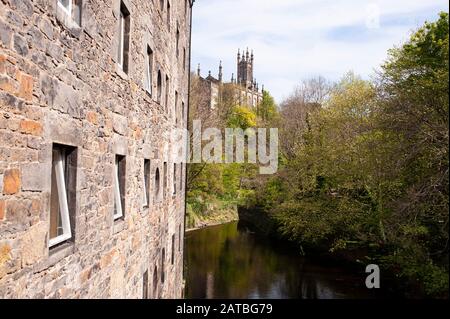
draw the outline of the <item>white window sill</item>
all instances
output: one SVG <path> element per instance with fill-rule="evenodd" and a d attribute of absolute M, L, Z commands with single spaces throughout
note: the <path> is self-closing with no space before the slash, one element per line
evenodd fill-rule
<path fill-rule="evenodd" d="M 40 272 L 48 268 L 53 266 L 60 261 L 65 258 L 75 253 L 75 244 L 72 242 L 68 242 L 52 248 L 49 251 L 49 255 L 47 259 L 41 262 L 40 262 L 33 267 L 33 272 L 35 273 Z"/>
<path fill-rule="evenodd" d="M 121 78 L 124 80 L 128 80 L 129 78 L 129 76 L 125 73 L 120 65 L 116 63 L 116 72 L 119 76 Z"/>
<path fill-rule="evenodd" d="M 115 221 L 114 219 L 113 232 L 114 235 L 124 230 L 125 228 L 125 221 L 122 219 L 116 219 Z"/>
<path fill-rule="evenodd" d="M 56 7 L 56 17 L 74 36 L 78 37 L 81 33 L 81 26 L 77 24 L 63 7 L 58 3 Z"/>

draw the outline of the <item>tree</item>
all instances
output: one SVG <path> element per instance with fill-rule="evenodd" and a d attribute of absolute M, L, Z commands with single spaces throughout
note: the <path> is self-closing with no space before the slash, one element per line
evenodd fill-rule
<path fill-rule="evenodd" d="M 263 91 L 263 97 L 261 103 L 258 105 L 257 110 L 257 114 L 261 119 L 261 120 L 265 122 L 269 122 L 274 119 L 278 116 L 278 112 L 277 107 L 273 98 L 268 91 Z"/>

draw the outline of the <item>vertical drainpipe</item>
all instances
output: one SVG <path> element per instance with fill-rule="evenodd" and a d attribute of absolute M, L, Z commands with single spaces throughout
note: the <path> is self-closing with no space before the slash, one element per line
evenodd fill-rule
<path fill-rule="evenodd" d="M 185 121 L 186 129 L 188 126 L 189 115 L 190 105 L 190 95 L 191 73 L 191 64 L 192 56 L 191 58 L 192 46 L 192 27 L 193 5 L 196 0 L 192 0 L 190 3 L 190 19 L 189 24 L 190 22 L 189 28 L 190 26 L 189 33 L 189 61 L 188 66 L 189 64 L 188 71 L 188 91 L 187 114 L 187 120 Z M 183 254 L 182 267 L 183 287 L 184 291 L 183 292 L 183 297 L 185 294 L 185 288 L 186 290 L 185 281 L 186 278 L 185 273 L 185 269 L 184 265 L 186 256 L 186 242 L 185 238 L 186 224 L 187 200 L 187 181 L 188 171 L 187 160 L 186 158 L 185 176 L 184 181 L 185 179 L 185 201 L 184 206 L 185 204 L 184 218 L 183 241 Z M 186 155 L 189 157 L 189 154 Z"/>

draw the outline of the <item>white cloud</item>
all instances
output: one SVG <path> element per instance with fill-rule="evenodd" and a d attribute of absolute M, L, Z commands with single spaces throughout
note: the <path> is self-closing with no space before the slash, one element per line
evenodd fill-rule
<path fill-rule="evenodd" d="M 341 1 L 321 0 L 196 0 L 193 13 L 192 63 L 193 67 L 201 62 L 203 75 L 210 69 L 216 75 L 219 61 L 223 59 L 225 79 L 231 78 L 231 73 L 236 72 L 236 54 L 238 48 L 252 48 L 255 52 L 255 76 L 274 96 L 279 102 L 291 92 L 293 88 L 300 80 L 313 75 L 322 75 L 333 80 L 337 79 L 349 69 L 367 78 L 378 67 L 385 57 L 388 49 L 406 40 L 411 30 L 417 28 L 427 19 L 436 19 L 439 10 L 448 11 L 448 3 L 441 0 L 408 0 L 394 1 L 382 0 L 365 2 L 355 0 Z"/>

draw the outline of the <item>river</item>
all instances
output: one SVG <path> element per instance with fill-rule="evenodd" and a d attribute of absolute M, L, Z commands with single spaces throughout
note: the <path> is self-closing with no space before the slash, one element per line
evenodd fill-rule
<path fill-rule="evenodd" d="M 202 299 L 207 298 L 242 298 L 257 299 L 264 298 L 335 299 L 352 298 L 375 298 L 380 297 L 380 291 L 366 289 L 364 268 L 360 272 L 304 258 L 291 246 L 259 236 L 237 222 L 222 225 L 209 227 L 186 233 L 186 298 Z"/>

